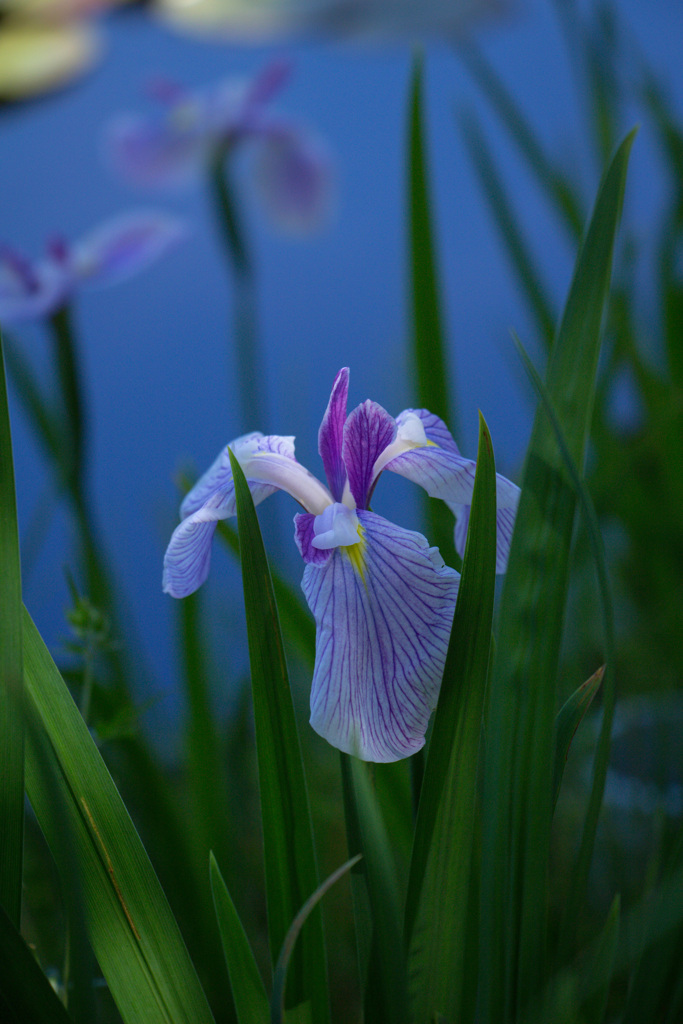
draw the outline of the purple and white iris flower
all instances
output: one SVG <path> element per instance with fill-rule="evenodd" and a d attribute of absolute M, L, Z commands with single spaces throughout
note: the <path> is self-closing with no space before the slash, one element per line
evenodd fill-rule
<path fill-rule="evenodd" d="M 254 162 L 254 182 L 266 211 L 278 227 L 293 233 L 304 233 L 320 227 L 328 217 L 333 192 L 331 163 L 324 147 L 317 137 L 269 110 L 270 102 L 281 91 L 289 72 L 289 66 L 283 62 L 273 62 L 250 80 L 229 79 L 203 91 L 190 91 L 170 82 L 158 83 L 154 91 L 163 108 L 158 116 L 121 115 L 109 124 L 105 137 L 105 152 L 112 167 L 133 185 L 152 188 L 181 187 L 196 179 L 216 154 L 228 154 L 248 145 Z"/>
<path fill-rule="evenodd" d="M 306 564 L 302 586 L 316 623 L 316 654 L 311 696 L 311 726 L 337 748 L 369 761 L 388 762 L 407 757 L 422 747 L 429 718 L 436 703 L 443 671 L 460 577 L 421 534 L 397 526 L 370 510 L 370 501 L 380 473 L 389 469 L 423 486 L 430 495 L 443 499 L 466 521 L 471 503 L 475 463 L 462 457 L 444 422 L 425 410 L 405 410 L 395 420 L 377 403 L 367 400 L 346 416 L 349 369 L 338 372 L 319 432 L 319 446 L 328 485 L 317 480 L 294 457 L 294 438 L 250 433 L 230 443 L 185 498 L 180 508 L 182 521 L 173 534 L 164 561 L 163 588 L 175 598 L 193 593 L 208 577 L 212 538 L 218 521 L 236 515 L 235 493 L 228 448 L 239 461 L 256 504 L 278 489 L 287 491 L 306 510 L 295 516 L 295 540 Z M 498 570 L 504 572 L 519 493 L 517 486 L 498 474 Z M 462 552 L 466 527 L 456 531 L 456 542 Z"/>
<path fill-rule="evenodd" d="M 46 256 L 32 262 L 7 246 L 0 246 L 0 323 L 13 323 L 51 315 L 68 302 L 80 288 L 91 286 L 109 286 L 136 274 L 162 255 L 185 235 L 185 229 L 179 220 L 158 212 L 143 211 L 131 213 L 108 221 L 83 238 L 70 245 L 59 237 L 48 243 Z"/>

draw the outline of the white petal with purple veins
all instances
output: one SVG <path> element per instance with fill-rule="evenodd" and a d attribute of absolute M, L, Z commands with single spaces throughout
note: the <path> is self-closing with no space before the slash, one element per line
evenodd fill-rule
<path fill-rule="evenodd" d="M 324 566 L 306 565 L 302 587 L 316 620 L 316 660 L 311 696 L 311 725 L 335 747 L 370 761 L 389 762 L 405 757 L 422 748 L 429 717 L 436 703 L 448 645 L 460 575 L 444 566 L 437 551 L 420 534 L 403 529 L 370 512 L 358 511 L 363 539 L 351 548 L 337 548 Z"/>

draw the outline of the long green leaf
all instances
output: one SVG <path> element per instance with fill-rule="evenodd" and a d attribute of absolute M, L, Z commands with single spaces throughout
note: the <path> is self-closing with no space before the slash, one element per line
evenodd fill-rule
<path fill-rule="evenodd" d="M 0 337 L 0 903 L 17 929 L 20 922 L 22 882 L 24 794 L 24 741 L 22 669 L 22 615 L 21 574 L 10 424 L 2 346 Z"/>
<path fill-rule="evenodd" d="M 460 1008 L 465 970 L 473 971 L 472 951 L 467 949 L 466 926 L 476 825 L 476 800 L 480 737 L 489 662 L 495 581 L 496 543 L 496 478 L 492 444 L 484 419 L 480 416 L 479 448 L 472 507 L 461 580 L 442 685 L 437 706 L 417 818 L 406 907 L 406 936 L 408 946 L 413 1018 L 419 1024 L 428 1024 L 438 1012 L 448 1020 L 463 1020 Z"/>
<path fill-rule="evenodd" d="M 210 853 L 210 877 L 216 914 L 225 958 L 228 969 L 233 998 L 239 1024 L 266 1024 L 269 1014 L 269 1001 L 249 942 L 240 919 L 213 853 Z"/>
<path fill-rule="evenodd" d="M 45 786 L 40 754 L 28 735 L 26 781 L 28 795 L 54 855 L 59 858 L 60 838 L 55 831 L 70 830 L 79 864 L 85 910 L 93 948 L 125 1024 L 174 1024 L 183 1019 L 198 1024 L 210 1024 L 213 1019 L 178 928 L 134 827 L 87 728 L 30 617 L 25 612 L 23 624 L 26 693 L 36 711 L 51 745 L 55 762 L 54 781 L 58 787 L 68 817 L 56 824 L 52 811 L 51 786 Z"/>
<path fill-rule="evenodd" d="M 571 694 L 557 715 L 555 732 L 556 736 L 553 793 L 553 804 L 556 804 L 560 789 L 565 765 L 573 738 L 603 680 L 605 666 L 603 665 Z"/>
<path fill-rule="evenodd" d="M 557 444 L 582 512 L 594 560 L 603 622 L 605 661 L 604 671 L 601 675 L 604 693 L 602 723 L 594 759 L 592 783 L 577 860 L 572 875 L 569 896 L 566 900 L 560 934 L 560 956 L 566 956 L 574 937 L 580 909 L 583 905 L 608 766 L 615 701 L 615 643 L 614 613 L 605 553 L 596 512 L 591 497 L 571 452 L 551 396 L 517 337 L 513 334 L 513 338 L 554 432 Z M 565 738 L 558 730 L 564 726 L 563 715 L 566 705 L 557 718 L 556 757 Z M 556 758 L 555 767 L 555 784 L 559 789 L 558 763 Z M 555 801 L 559 792 L 556 788 L 554 794 Z M 589 680 L 585 687 L 591 689 Z"/>
<path fill-rule="evenodd" d="M 230 452 L 235 489 L 254 709 L 264 843 L 268 921 L 271 956 L 275 961 L 292 921 L 307 898 L 318 886 L 315 849 L 303 766 L 272 582 L 253 501 L 240 465 Z M 308 920 L 293 956 L 286 995 L 286 1006 L 293 1007 L 310 1001 L 312 1019 L 323 1024 L 329 1018 L 324 937 L 319 907 Z"/>
<path fill-rule="evenodd" d="M 409 99 L 408 178 L 409 250 L 411 313 L 411 347 L 416 376 L 415 393 L 416 404 L 429 410 L 442 418 L 455 434 L 457 429 L 448 391 L 448 382 L 454 379 L 447 362 L 436 249 L 434 238 L 425 135 L 422 108 L 423 74 L 422 59 L 418 56 L 414 62 Z M 453 518 L 445 503 L 426 498 L 427 531 L 431 540 L 439 549 L 447 564 L 454 564 Z"/>
<path fill-rule="evenodd" d="M 73 1020 L 59 999 L 47 978 L 43 973 L 35 957 L 2 907 L 0 907 L 0 1018 L 4 1024 L 73 1024 Z"/>
<path fill-rule="evenodd" d="M 372 922 L 372 943 L 368 971 L 365 1011 L 365 1019 L 376 1024 L 408 1024 L 409 1014 L 406 987 L 406 959 L 402 933 L 398 889 L 392 852 L 380 809 L 371 785 L 368 765 L 354 757 L 347 757 L 355 803 L 364 871 Z"/>
<path fill-rule="evenodd" d="M 528 121 L 513 97 L 479 49 L 468 39 L 459 49 L 459 54 L 483 92 L 500 121 L 525 159 L 540 186 L 561 215 L 570 234 L 578 240 L 581 235 L 583 220 L 581 205 L 572 185 L 561 170 L 555 167 L 544 151 Z"/>
<path fill-rule="evenodd" d="M 546 876 L 551 825 L 555 719 L 558 699 L 556 677 L 568 583 L 568 567 L 576 498 L 555 433 L 542 407 L 538 409 L 526 461 L 522 491 L 501 605 L 499 641 L 493 667 L 484 783 L 482 869 L 481 950 L 480 1013 L 483 1024 L 518 1017 L 542 984 L 546 968 Z M 592 410 L 603 313 L 608 292 L 615 235 L 621 208 L 628 159 L 633 133 L 620 146 L 602 182 L 589 228 L 579 253 L 564 313 L 548 366 L 547 388 L 562 427 L 569 455 L 578 466 L 582 466 Z"/>
<path fill-rule="evenodd" d="M 536 269 L 521 230 L 516 220 L 502 180 L 478 122 L 472 114 L 462 114 L 461 121 L 463 136 L 481 183 L 482 190 L 487 200 L 521 287 L 525 294 L 536 321 L 541 337 L 549 347 L 553 337 L 555 320 L 550 302 Z"/>

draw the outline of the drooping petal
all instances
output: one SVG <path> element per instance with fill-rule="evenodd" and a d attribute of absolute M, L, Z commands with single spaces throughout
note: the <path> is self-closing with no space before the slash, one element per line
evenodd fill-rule
<path fill-rule="evenodd" d="M 318 448 L 324 467 L 329 487 L 335 501 L 341 501 L 346 481 L 346 470 L 342 456 L 343 433 L 346 420 L 347 401 L 349 380 L 349 367 L 340 370 L 335 378 L 329 402 L 320 427 L 318 438 Z"/>
<path fill-rule="evenodd" d="M 437 699 L 446 655 L 459 580 L 457 572 L 444 566 L 438 552 L 419 534 L 403 529 L 370 512 L 358 511 L 362 534 L 361 542 L 349 548 L 337 548 L 323 566 L 306 565 L 302 587 L 316 622 L 316 659 L 311 696 L 311 725 L 335 747 L 367 760 L 386 762 L 409 756 L 423 746 L 428 720 Z"/>
<path fill-rule="evenodd" d="M 502 574 L 506 571 L 520 490 L 516 488 L 516 497 L 513 503 L 506 507 L 498 507 L 496 518 L 497 529 L 496 546 L 496 574 Z M 464 556 L 465 547 L 471 509 L 471 505 L 461 505 L 449 502 L 449 507 L 456 517 L 455 532 L 454 537 L 456 550 L 460 556 Z M 504 481 L 512 487 L 516 486 L 502 477 L 496 482 L 500 485 L 500 480 Z"/>
<path fill-rule="evenodd" d="M 223 448 L 212 465 L 199 479 L 185 497 L 180 508 L 180 515 L 183 519 L 195 512 L 217 491 L 232 495 L 234 501 L 234 486 L 228 450 L 231 449 L 241 463 L 253 452 L 257 450 L 264 437 L 261 432 L 252 432 L 236 439 Z M 286 457 L 294 460 L 294 437 L 276 439 L 279 443 L 276 450 Z M 272 484 L 258 500 L 262 500 L 276 489 Z M 252 489 L 252 495 L 256 504 L 256 497 Z M 270 440 L 274 443 L 275 439 L 271 436 Z"/>
<path fill-rule="evenodd" d="M 451 504 L 470 504 L 476 469 L 476 461 L 463 458 L 443 421 L 424 410 L 404 410 L 397 419 L 397 439 L 389 450 L 385 450 L 380 459 L 381 467 L 402 475 L 425 488 L 430 496 L 440 498 Z M 501 475 L 497 473 L 497 500 L 499 509 L 515 509 L 518 501 L 519 488 Z"/>
<path fill-rule="evenodd" d="M 333 203 L 333 176 L 331 160 L 320 142 L 301 130 L 285 129 L 278 127 L 263 133 L 255 152 L 254 181 L 264 208 L 276 226 L 285 232 L 303 235 L 319 229 L 329 221 Z"/>
<path fill-rule="evenodd" d="M 231 441 L 185 498 L 181 506 L 181 516 L 188 516 L 198 509 L 216 492 L 221 492 L 225 518 L 235 515 L 234 483 L 227 448 L 231 449 L 240 462 L 256 505 L 276 490 L 285 490 L 310 512 L 317 515 L 333 501 L 327 488 L 294 458 L 294 438 L 275 435 L 265 435 L 255 432 Z"/>
<path fill-rule="evenodd" d="M 181 598 L 190 595 L 205 582 L 209 572 L 211 556 L 211 545 L 217 522 L 226 517 L 224 500 L 220 492 L 216 492 L 201 508 L 183 520 L 175 530 L 165 554 L 162 583 L 164 591 L 174 597 Z"/>
<path fill-rule="evenodd" d="M 181 240 L 187 233 L 181 221 L 164 213 L 152 211 L 137 211 L 107 221 L 74 246 L 72 256 L 74 272 L 82 284 L 104 286 L 116 283 L 136 274 L 161 256 Z"/>
<path fill-rule="evenodd" d="M 375 478 L 374 467 L 379 456 L 394 440 L 396 433 L 396 424 L 392 417 L 377 403 L 367 400 L 351 412 L 345 425 L 342 451 L 351 492 L 358 508 L 366 508 Z"/>

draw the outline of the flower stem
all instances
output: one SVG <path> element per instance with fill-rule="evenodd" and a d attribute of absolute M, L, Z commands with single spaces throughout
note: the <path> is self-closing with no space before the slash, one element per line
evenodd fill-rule
<path fill-rule="evenodd" d="M 256 429 L 265 429 L 267 421 L 264 388 L 265 379 L 257 329 L 256 295 L 253 265 L 239 217 L 234 192 L 230 183 L 229 166 L 230 146 L 221 146 L 214 151 L 209 164 L 210 185 L 216 220 L 226 257 L 233 290 L 233 328 L 237 374 L 240 400 L 240 428 L 245 432 Z"/>
<path fill-rule="evenodd" d="M 70 307 L 65 304 L 51 315 L 50 321 L 53 337 L 55 363 L 66 419 L 66 441 L 69 450 L 63 453 L 63 469 L 69 491 L 82 491 L 84 480 L 85 456 L 85 406 L 77 351 Z"/>

